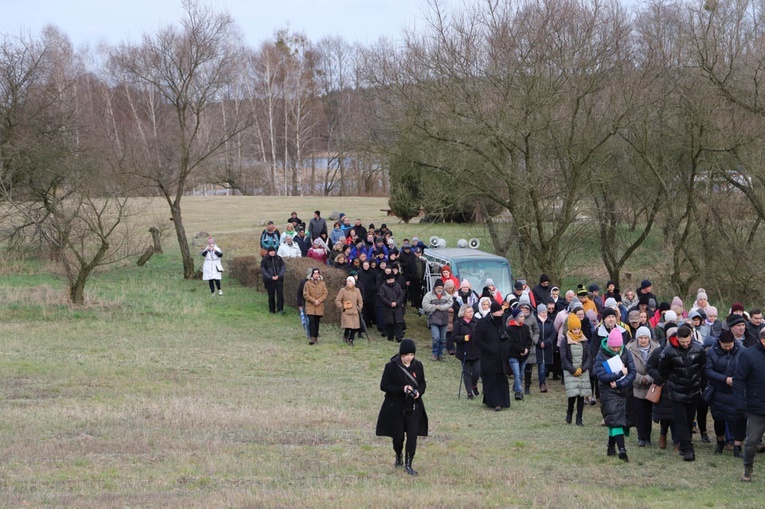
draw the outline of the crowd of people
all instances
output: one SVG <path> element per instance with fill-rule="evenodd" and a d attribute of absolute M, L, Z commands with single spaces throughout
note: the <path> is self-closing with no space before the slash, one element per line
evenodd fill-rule
<path fill-rule="evenodd" d="M 330 230 L 318 210 L 307 226 L 293 212 L 283 234 L 270 222 L 260 237 L 263 256 L 261 270 L 269 295 L 269 312 L 283 312 L 284 256 L 305 256 L 316 260 L 318 266 L 308 271 L 296 297 L 310 345 L 317 344 L 324 301 L 330 296 L 321 276 L 321 267 L 332 266 L 347 271 L 346 285 L 339 289 L 334 302 L 341 314 L 344 341 L 351 345 L 361 329 L 375 325 L 388 339 L 403 344 L 386 368 L 380 388 L 386 393 L 387 411 L 382 410 L 377 433 L 393 437 L 397 466 L 405 466 L 409 474 L 420 421 L 404 420 L 393 425 L 383 414 L 396 413 L 402 405 L 425 416 L 420 396 L 425 389 L 421 362 L 413 361 L 415 345 L 404 338 L 406 307 L 419 316 L 424 314 L 431 333 L 431 360 L 437 362 L 453 354 L 460 362 L 467 399 L 474 399 L 483 392 L 483 403 L 498 412 L 511 406 L 511 391 L 508 379 L 512 378 L 512 397 L 518 402 L 531 392 L 535 365 L 539 392 L 548 393 L 548 379 L 559 380 L 566 393 L 565 423 L 582 426 L 584 405 L 600 405 L 604 425 L 608 432 L 606 454 L 629 462 L 625 439 L 635 427 L 639 447 L 652 447 L 653 423 L 659 423 L 658 447 L 664 449 L 671 443 L 684 461 L 695 461 L 693 434 L 706 444 L 712 441 L 707 423 L 711 412 L 716 455 L 729 449 L 745 463 L 741 481 L 751 480 L 755 451 L 760 448 L 765 425 L 765 326 L 761 309 L 745 310 L 743 305 L 735 302 L 726 316 L 721 318 L 702 287 L 691 306 L 686 307 L 678 296 L 667 302 L 658 300 L 648 279 L 622 293 L 610 280 L 603 291 L 594 283 L 563 292 L 543 273 L 533 288 L 518 278 L 511 293 L 503 297 L 490 279 L 484 288 L 474 289 L 467 279 L 459 280 L 448 265 L 440 268 L 441 276 L 426 293 L 422 282 L 427 269 L 422 254 L 426 247 L 415 237 L 397 243 L 387 225 L 363 227 L 359 218 L 353 224 L 342 214 Z M 419 372 L 423 388 L 413 398 L 411 376 Z M 414 440 L 407 439 L 406 460 L 402 460 L 404 430 L 414 432 Z"/>

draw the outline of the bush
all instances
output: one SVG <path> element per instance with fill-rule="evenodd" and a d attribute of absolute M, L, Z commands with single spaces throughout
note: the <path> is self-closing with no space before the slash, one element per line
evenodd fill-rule
<path fill-rule="evenodd" d="M 317 266 L 316 261 L 308 258 L 290 258 L 285 260 L 286 269 L 284 287 L 285 306 L 297 308 L 297 288 L 301 281 L 306 278 L 306 272 Z M 343 270 L 325 266 L 320 267 L 324 281 L 327 286 L 329 296 L 325 302 L 325 313 L 322 319 L 322 323 L 340 325 L 340 313 L 334 304 L 334 300 L 338 292 L 345 284 L 347 273 Z M 232 275 L 242 286 L 254 288 L 263 293 L 265 289 L 260 272 L 260 259 L 255 256 L 234 257 L 231 262 L 231 269 Z"/>

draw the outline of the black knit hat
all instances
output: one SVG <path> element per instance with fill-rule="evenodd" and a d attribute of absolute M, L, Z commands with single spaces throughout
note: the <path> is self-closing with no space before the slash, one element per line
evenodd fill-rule
<path fill-rule="evenodd" d="M 416 345 L 414 341 L 410 339 L 403 339 L 400 345 L 399 351 L 399 355 L 412 354 L 416 354 Z"/>

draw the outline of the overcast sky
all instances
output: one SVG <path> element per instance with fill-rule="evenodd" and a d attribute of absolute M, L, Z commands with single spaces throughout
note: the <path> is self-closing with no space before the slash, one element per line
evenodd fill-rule
<path fill-rule="evenodd" d="M 254 46 L 270 38 L 276 29 L 288 27 L 293 31 L 302 31 L 314 42 L 327 35 L 339 35 L 350 42 L 372 43 L 382 36 L 394 39 L 399 37 L 403 27 L 422 26 L 423 12 L 427 10 L 427 0 L 207 0 L 204 4 L 212 6 L 216 10 L 227 10 L 236 20 L 248 43 Z M 31 31 L 34 36 L 47 24 L 57 25 L 69 37 L 77 48 L 88 43 L 92 48 L 103 42 L 114 44 L 127 40 L 138 42 L 143 32 L 153 32 L 157 27 L 177 22 L 182 16 L 181 0 L 0 0 L 0 34 L 18 35 L 20 31 Z M 447 0 L 446 5 L 457 0 Z"/>

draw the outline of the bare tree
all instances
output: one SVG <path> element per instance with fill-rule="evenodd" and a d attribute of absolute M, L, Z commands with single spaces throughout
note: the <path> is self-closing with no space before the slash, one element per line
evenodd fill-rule
<path fill-rule="evenodd" d="M 0 75 L 5 77 L 0 86 L 6 99 L 1 114 L 5 128 L 0 142 L 3 152 L 3 177 L 0 181 L 0 195 L 5 203 L 5 222 L 10 225 L 7 236 L 12 243 L 38 242 L 47 248 L 54 261 L 60 263 L 67 278 L 70 302 L 84 304 L 86 283 L 97 268 L 129 254 L 130 249 L 122 249 L 130 237 L 125 221 L 130 212 L 120 180 L 104 163 L 100 124 L 101 105 L 92 101 L 92 83 L 74 54 L 69 40 L 54 27 L 47 27 L 39 40 L 4 40 Z"/>
<path fill-rule="evenodd" d="M 145 35 L 140 45 L 125 44 L 111 54 L 111 62 L 116 78 L 122 85 L 123 103 L 129 105 L 129 114 L 122 119 L 121 150 L 113 159 L 123 167 L 146 180 L 168 203 L 183 261 L 183 276 L 188 279 L 194 276 L 194 262 L 191 256 L 183 221 L 181 204 L 184 193 L 196 174 L 204 170 L 207 163 L 226 148 L 226 143 L 251 124 L 249 117 L 229 118 L 223 123 L 214 120 L 227 85 L 238 69 L 237 63 L 241 55 L 240 38 L 231 15 L 217 13 L 200 6 L 193 0 L 184 0 L 185 15 L 179 28 L 167 27 L 154 34 Z"/>

